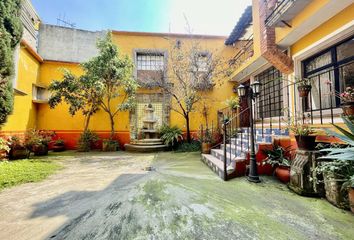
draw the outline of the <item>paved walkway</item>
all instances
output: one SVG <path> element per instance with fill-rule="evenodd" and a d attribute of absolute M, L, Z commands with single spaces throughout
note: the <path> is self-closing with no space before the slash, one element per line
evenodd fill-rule
<path fill-rule="evenodd" d="M 95 153 L 91 155 L 78 154 L 52 158 L 61 162 L 67 167 L 43 182 L 23 185 L 0 192 L 0 239 L 32 239 L 165 239 L 300 239 L 354 239 L 354 214 L 337 209 L 322 199 L 307 198 L 301 197 L 289 191 L 285 186 L 270 178 L 263 178 L 263 182 L 257 185 L 249 183 L 242 177 L 225 183 L 215 176 L 200 160 L 199 154 L 192 153 L 131 154 L 121 152 L 107 154 Z M 153 172 L 143 170 L 151 164 L 156 168 Z"/>

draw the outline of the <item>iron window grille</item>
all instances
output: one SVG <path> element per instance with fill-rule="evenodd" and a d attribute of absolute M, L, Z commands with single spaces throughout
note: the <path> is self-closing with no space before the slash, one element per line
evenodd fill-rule
<path fill-rule="evenodd" d="M 283 88 L 282 73 L 274 67 L 271 67 L 254 77 L 262 84 L 260 96 L 258 97 L 258 101 L 256 114 L 256 118 L 259 119 L 269 118 L 283 116 Z"/>

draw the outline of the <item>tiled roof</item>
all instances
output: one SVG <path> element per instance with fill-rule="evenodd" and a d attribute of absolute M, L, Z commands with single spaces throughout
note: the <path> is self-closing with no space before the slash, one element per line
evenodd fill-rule
<path fill-rule="evenodd" d="M 252 6 L 248 6 L 238 21 L 236 25 L 231 33 L 224 43 L 227 45 L 231 45 L 235 43 L 243 34 L 245 30 L 252 22 Z"/>

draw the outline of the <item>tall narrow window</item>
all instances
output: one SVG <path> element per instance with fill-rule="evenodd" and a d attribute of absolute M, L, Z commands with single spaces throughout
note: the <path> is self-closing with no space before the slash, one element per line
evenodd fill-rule
<path fill-rule="evenodd" d="M 271 67 L 263 72 L 256 76 L 256 78 L 262 85 L 262 90 L 260 96 L 258 97 L 258 101 L 257 118 L 268 118 L 272 117 L 283 116 L 283 86 L 282 75 L 280 71 L 273 67 Z"/>

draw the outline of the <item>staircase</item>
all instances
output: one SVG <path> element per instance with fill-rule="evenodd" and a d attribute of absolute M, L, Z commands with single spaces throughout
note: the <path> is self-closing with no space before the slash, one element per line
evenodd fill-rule
<path fill-rule="evenodd" d="M 250 140 L 250 128 L 240 128 L 235 136 L 231 136 L 226 142 L 220 145 L 218 149 L 212 149 L 210 154 L 202 154 L 202 161 L 210 167 L 220 178 L 224 178 L 224 160 L 226 159 L 227 167 L 227 173 L 228 179 L 239 176 L 245 176 L 249 162 Z M 255 128 L 255 152 L 257 153 L 262 147 L 271 145 L 274 138 L 289 138 L 289 134 L 288 130 L 283 129 L 261 128 Z M 224 152 L 226 149 L 226 158 L 224 156 Z M 257 159 L 258 163 L 261 159 Z"/>

